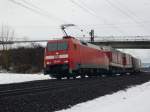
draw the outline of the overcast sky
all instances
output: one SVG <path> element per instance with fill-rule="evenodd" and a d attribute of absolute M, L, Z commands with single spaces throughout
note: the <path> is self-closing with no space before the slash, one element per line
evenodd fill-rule
<path fill-rule="evenodd" d="M 63 35 L 59 27 L 61 24 L 68 23 L 72 23 L 78 26 L 70 31 L 71 34 L 76 34 L 77 36 L 83 34 L 78 30 L 82 28 L 86 32 L 91 29 L 95 29 L 95 34 L 99 36 L 131 36 L 146 35 L 150 35 L 150 0 L 0 0 L 0 24 L 8 25 L 15 29 L 15 37 L 20 38 L 26 37 L 30 40 L 40 39 L 50 39 L 63 36 Z M 142 59 L 143 62 L 150 62 L 149 58 L 150 56 L 150 50 L 124 50 Z M 75 33 L 72 32 L 75 31 Z"/>

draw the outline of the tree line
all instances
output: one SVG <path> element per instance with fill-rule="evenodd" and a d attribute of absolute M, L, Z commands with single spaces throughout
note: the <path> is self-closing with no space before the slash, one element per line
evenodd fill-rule
<path fill-rule="evenodd" d="M 10 44 L 6 44 L 3 42 L 13 41 L 15 38 L 15 33 L 13 29 L 10 26 L 6 25 L 2 25 L 2 27 L 0 29 L 0 71 L 3 70 L 4 70 L 17 73 L 34 73 L 41 72 L 43 68 L 44 49 L 41 45 L 37 44 L 31 44 L 30 47 L 22 47 L 24 46 L 15 47 Z"/>
<path fill-rule="evenodd" d="M 34 45 L 30 47 L 21 47 L 10 49 L 9 50 L 1 51 L 0 56 L 0 69 L 2 70 L 6 70 L 11 72 L 20 73 L 34 73 L 41 72 L 43 68 L 44 54 L 44 48 L 40 45 Z"/>

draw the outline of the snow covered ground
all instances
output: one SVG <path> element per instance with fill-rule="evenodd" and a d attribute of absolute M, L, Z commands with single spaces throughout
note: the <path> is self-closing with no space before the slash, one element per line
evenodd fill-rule
<path fill-rule="evenodd" d="M 0 73 L 0 84 L 4 84 L 13 83 L 23 82 L 37 80 L 42 80 L 49 79 L 51 78 L 47 75 L 39 74 L 21 74 L 7 73 Z"/>
<path fill-rule="evenodd" d="M 120 91 L 111 95 L 107 95 L 84 103 L 78 104 L 69 109 L 65 110 L 58 111 L 61 112 L 150 112 L 150 82 L 147 82 L 147 83 L 134 87 L 130 88 L 125 91 Z"/>

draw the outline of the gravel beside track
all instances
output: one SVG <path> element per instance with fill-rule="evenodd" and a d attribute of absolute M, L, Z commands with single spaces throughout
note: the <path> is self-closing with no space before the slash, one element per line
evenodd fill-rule
<path fill-rule="evenodd" d="M 107 94 L 111 94 L 119 90 L 124 90 L 129 87 L 140 84 L 150 81 L 150 73 L 139 73 L 141 74 L 133 75 L 128 75 L 109 77 L 100 77 L 80 79 L 60 80 L 47 80 L 37 81 L 22 83 L 14 84 L 0 85 L 0 112 L 49 112 L 58 110 L 71 107 L 72 106 L 79 103 L 94 99 L 95 98 L 106 95 Z M 3 93 L 8 92 L 8 90 L 10 91 L 14 91 L 16 92 L 5 94 Z M 24 91 L 19 93 L 18 93 L 17 89 L 18 90 Z"/>

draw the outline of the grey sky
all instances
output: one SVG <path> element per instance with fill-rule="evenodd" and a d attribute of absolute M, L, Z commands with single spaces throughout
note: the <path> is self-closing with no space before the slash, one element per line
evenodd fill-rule
<path fill-rule="evenodd" d="M 0 0 L 0 23 L 9 25 L 15 29 L 16 35 L 17 38 L 28 37 L 28 39 L 50 39 L 62 36 L 62 32 L 59 28 L 60 25 L 66 23 L 73 23 L 86 30 L 90 30 L 91 28 L 95 29 L 96 35 L 103 36 L 119 36 L 150 35 L 150 12 L 149 14 L 150 6 L 150 0 Z M 136 56 L 140 57 L 145 62 L 150 62 L 149 57 L 150 50 L 124 50 L 128 51 Z M 26 6 L 31 8 L 36 11 L 40 12 L 40 15 L 17 4 L 16 3 L 22 4 Z M 81 32 L 78 32 L 77 35 Z"/>

